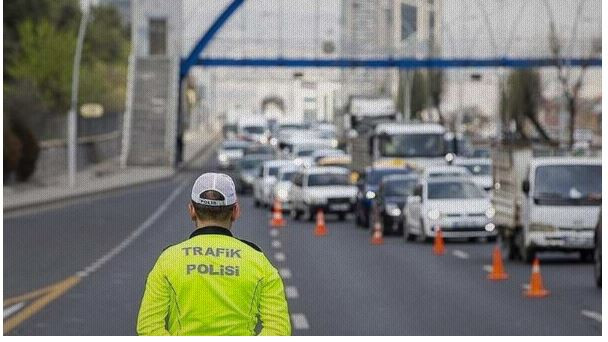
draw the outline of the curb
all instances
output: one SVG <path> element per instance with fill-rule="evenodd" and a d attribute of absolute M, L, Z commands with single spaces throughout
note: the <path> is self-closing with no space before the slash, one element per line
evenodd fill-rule
<path fill-rule="evenodd" d="M 4 200 L 3 212 L 6 214 L 29 208 L 35 205 L 43 205 L 55 204 L 58 202 L 73 200 L 86 197 L 93 195 L 101 195 L 133 186 L 162 181 L 173 178 L 176 174 L 188 167 L 196 160 L 201 157 L 206 153 L 219 141 L 218 136 L 219 132 L 214 132 L 203 146 L 191 157 L 176 168 L 164 175 L 145 179 L 136 179 L 132 181 L 117 184 L 100 189 L 98 188 L 51 198 L 38 198 L 31 201 L 22 201 L 8 205 Z"/>

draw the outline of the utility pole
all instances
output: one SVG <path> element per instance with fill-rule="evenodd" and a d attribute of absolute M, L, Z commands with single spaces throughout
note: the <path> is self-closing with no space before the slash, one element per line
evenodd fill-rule
<path fill-rule="evenodd" d="M 89 1 L 86 1 L 82 9 L 82 15 L 78 35 L 73 67 L 71 97 L 70 109 L 68 115 L 68 169 L 69 187 L 76 187 L 77 153 L 77 111 L 78 99 L 79 75 L 83 45 L 84 39 L 89 18 L 90 10 Z"/>

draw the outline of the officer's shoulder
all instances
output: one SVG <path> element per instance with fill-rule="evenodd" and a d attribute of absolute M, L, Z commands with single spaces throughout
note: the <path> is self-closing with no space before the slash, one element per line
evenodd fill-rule
<path fill-rule="evenodd" d="M 254 243 L 246 240 L 237 238 L 237 240 L 249 246 L 258 252 L 263 253 L 262 249 Z"/>

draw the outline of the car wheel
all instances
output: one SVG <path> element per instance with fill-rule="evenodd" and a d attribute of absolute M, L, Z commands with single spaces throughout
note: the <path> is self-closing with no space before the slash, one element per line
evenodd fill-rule
<path fill-rule="evenodd" d="M 530 247 L 520 247 L 520 259 L 526 263 L 532 263 L 536 256 L 536 252 L 534 248 Z"/>
<path fill-rule="evenodd" d="M 299 220 L 300 218 L 300 213 L 297 209 L 293 208 L 292 210 L 291 208 L 290 216 L 295 220 Z"/>
<path fill-rule="evenodd" d="M 307 207 L 305 216 L 309 222 L 313 221 L 315 217 L 315 212 L 314 214 L 310 207 Z"/>
<path fill-rule="evenodd" d="M 409 227 L 407 223 L 407 219 L 404 218 L 403 227 L 403 233 L 404 241 L 406 242 L 410 242 L 415 240 L 416 236 L 412 234 Z"/>
<path fill-rule="evenodd" d="M 355 213 L 355 221 L 357 226 L 361 227 L 363 224 L 362 220 L 361 219 L 360 212 L 357 206 Z"/>
<path fill-rule="evenodd" d="M 595 261 L 594 266 L 594 273 L 596 284 L 597 287 L 601 288 L 602 286 L 602 277 L 601 279 L 602 271 L 601 249 L 597 246 L 597 242 L 595 247 L 594 250 L 594 257 Z"/>
<path fill-rule="evenodd" d="M 593 261 L 594 257 L 594 251 L 590 250 L 579 251 L 580 255 L 580 259 L 584 262 L 589 262 Z"/>

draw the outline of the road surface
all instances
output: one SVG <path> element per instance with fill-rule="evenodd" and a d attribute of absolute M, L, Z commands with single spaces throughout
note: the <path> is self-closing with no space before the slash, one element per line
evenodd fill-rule
<path fill-rule="evenodd" d="M 485 280 L 493 245 L 488 243 L 447 242 L 445 256 L 433 256 L 431 243 L 404 243 L 401 237 L 385 237 L 385 245 L 371 246 L 369 232 L 355 227 L 353 217 L 342 223 L 327 215 L 328 236 L 318 238 L 313 235 L 314 222 L 288 220 L 285 228 L 272 230 L 268 228 L 269 213 L 267 209 L 254 208 L 251 197 L 240 196 L 244 215 L 234 226 L 234 234 L 258 244 L 284 277 L 294 335 L 601 335 L 601 291 L 594 287 L 592 264 L 579 262 L 576 255 L 541 255 L 541 272 L 550 297 L 530 300 L 522 295 L 523 287 L 530 279 L 530 265 L 506 261 L 505 267 L 511 278 L 501 283 Z M 4 215 L 4 313 L 5 335 L 133 335 L 146 276 L 163 248 L 187 238 L 194 227 L 186 212 L 191 184 L 201 172 L 215 170 L 215 159 L 208 153 L 190 169 L 182 172 L 170 181 L 149 184 L 77 201 L 73 201 Z"/>

